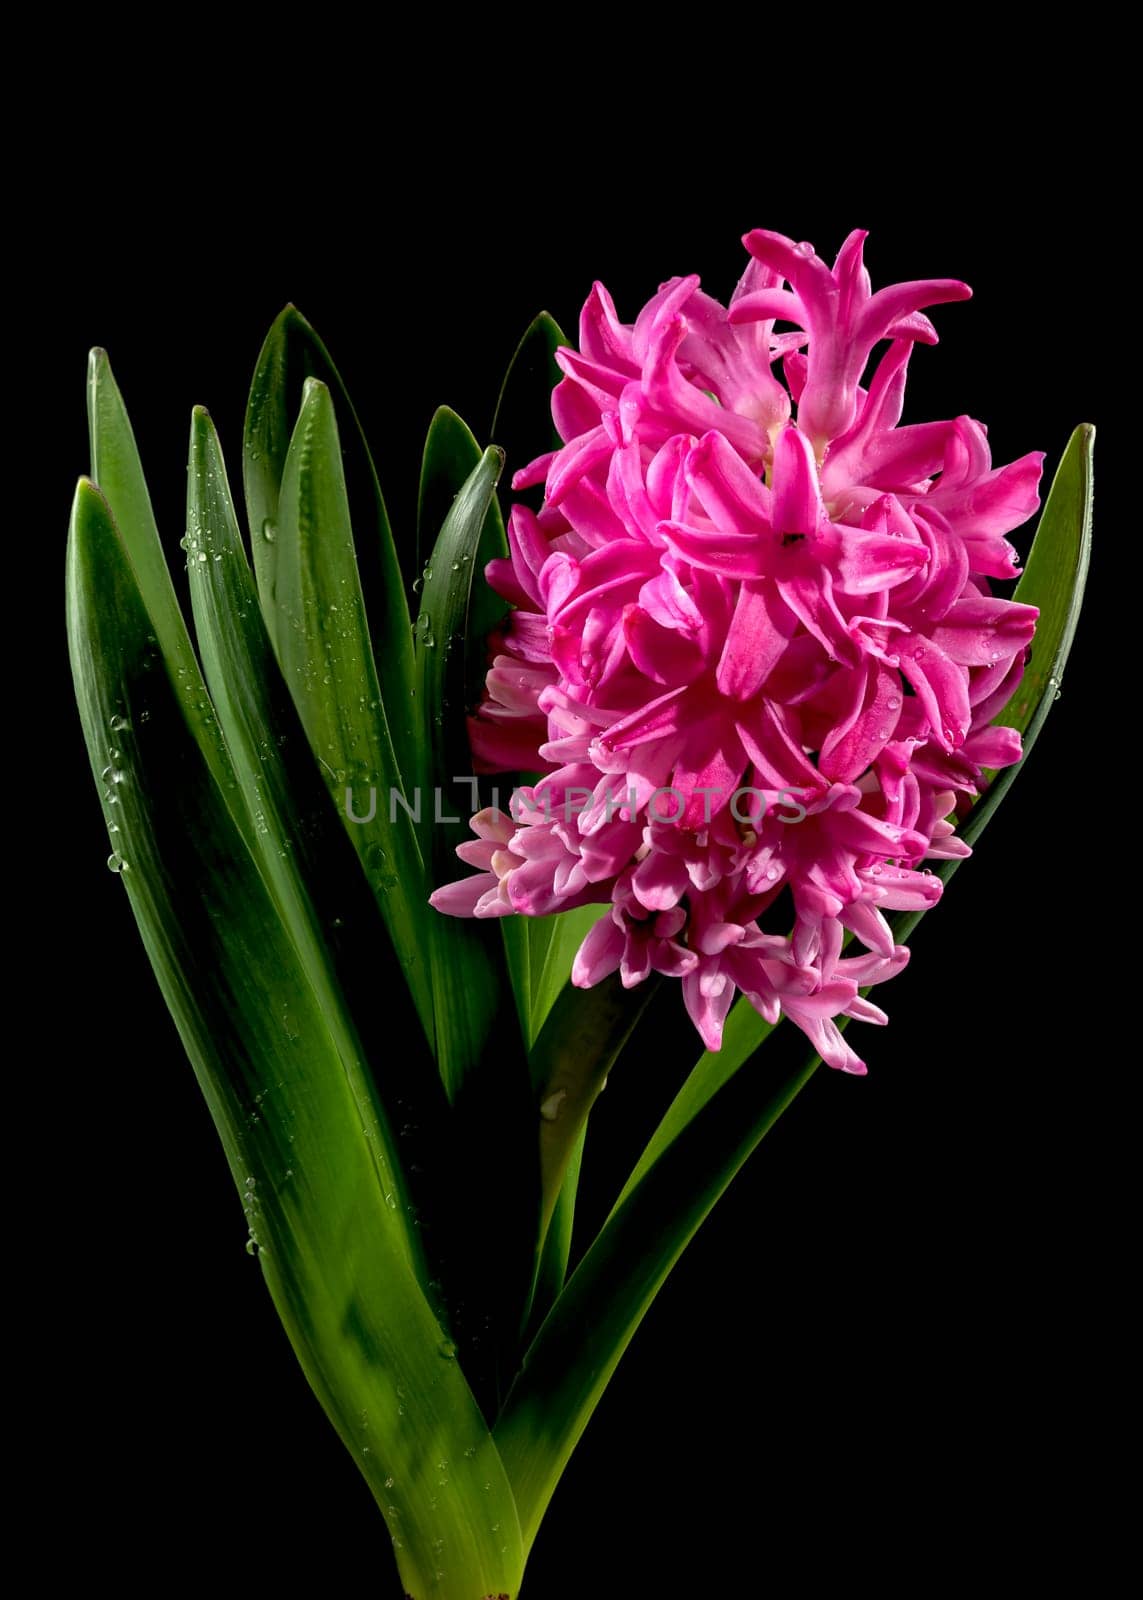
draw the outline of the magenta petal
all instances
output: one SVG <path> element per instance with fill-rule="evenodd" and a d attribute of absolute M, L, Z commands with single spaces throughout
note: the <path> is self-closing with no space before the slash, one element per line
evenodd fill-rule
<path fill-rule="evenodd" d="M 675 629 L 663 627 L 638 605 L 630 605 L 624 610 L 623 627 L 627 648 L 634 665 L 654 682 L 673 685 L 692 682 L 703 670 L 703 658 L 698 646 Z"/>
<path fill-rule="evenodd" d="M 724 987 L 712 994 L 710 984 L 704 989 L 701 977 L 696 973 L 683 978 L 683 996 L 687 1011 L 699 1032 L 705 1046 L 709 1051 L 716 1052 L 721 1049 L 724 1024 L 734 997 L 735 990 L 732 982 L 726 981 Z"/>
<path fill-rule="evenodd" d="M 653 850 L 636 868 L 631 878 L 631 887 L 640 904 L 650 911 L 665 912 L 677 906 L 689 882 L 685 859 Z"/>
<path fill-rule="evenodd" d="M 767 569 L 767 553 L 758 535 L 726 533 L 715 530 L 706 531 L 672 520 L 666 520 L 659 524 L 659 530 L 673 550 L 697 568 L 708 570 L 724 578 L 749 579 L 760 578 Z"/>
<path fill-rule="evenodd" d="M 772 518 L 773 532 L 783 536 L 812 534 L 825 519 L 812 444 L 809 439 L 793 424 L 782 429 L 774 446 Z"/>
<path fill-rule="evenodd" d="M 685 467 L 687 479 L 716 527 L 765 535 L 772 530 L 771 496 L 762 483 L 719 432 L 708 432 L 689 453 Z M 796 429 L 784 429 L 783 434 L 796 433 Z"/>
<path fill-rule="evenodd" d="M 758 692 L 783 654 L 796 625 L 796 619 L 778 596 L 760 586 L 747 583 L 742 585 L 717 669 L 716 680 L 719 692 L 735 702 L 749 700 Z"/>
<path fill-rule="evenodd" d="M 971 715 L 964 675 L 947 655 L 929 639 L 915 635 L 905 635 L 900 644 L 901 670 L 913 685 L 929 719 L 933 737 L 947 752 L 962 745 L 970 725 Z"/>
<path fill-rule="evenodd" d="M 1005 600 L 977 595 L 959 600 L 950 608 L 939 626 L 932 630 L 932 641 L 952 660 L 963 665 L 990 665 L 1005 657 L 1011 657 L 1031 643 L 1039 613 L 1037 608 Z"/>
<path fill-rule="evenodd" d="M 683 586 L 675 572 L 665 561 L 663 569 L 655 578 L 647 581 L 639 592 L 639 603 L 656 622 L 666 628 L 697 630 L 703 622 L 703 614 L 693 598 Z"/>
<path fill-rule="evenodd" d="M 483 873 L 454 882 L 437 889 L 429 896 L 429 903 L 435 909 L 448 915 L 466 917 L 475 915 L 476 904 L 490 887 L 496 888 L 496 879 L 489 874 Z"/>
<path fill-rule="evenodd" d="M 864 679 L 857 673 L 852 674 L 856 695 L 856 704 L 849 718 L 834 727 L 823 742 L 819 760 L 819 770 L 833 782 L 851 783 L 866 770 L 893 736 L 901 713 L 903 694 L 899 673 L 875 659 L 866 664 Z"/>
<path fill-rule="evenodd" d="M 572 966 L 571 979 L 573 985 L 583 988 L 592 987 L 618 969 L 624 948 L 624 935 L 609 914 L 596 922 L 586 936 L 577 953 Z"/>

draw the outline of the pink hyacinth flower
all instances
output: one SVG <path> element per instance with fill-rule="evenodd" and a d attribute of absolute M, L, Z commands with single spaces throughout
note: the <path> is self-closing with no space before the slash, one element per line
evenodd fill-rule
<path fill-rule="evenodd" d="M 833 1067 L 865 1071 L 838 1019 L 887 1020 L 859 991 L 894 976 L 906 962 L 885 913 L 932 907 L 942 885 L 927 863 L 968 854 L 952 821 L 959 802 L 980 792 L 984 771 L 1019 760 L 1019 736 L 991 724 L 1019 683 L 1037 612 L 992 593 L 990 582 L 1018 571 L 1009 535 L 1038 507 L 1039 452 L 994 469 L 982 426 L 969 418 L 901 426 L 906 370 L 915 345 L 937 342 L 926 308 L 970 295 L 957 280 L 925 280 L 872 291 L 859 230 L 849 236 L 831 269 L 808 245 L 757 229 L 744 239 L 751 260 L 727 308 L 704 293 L 695 277 L 672 278 L 628 325 L 597 283 L 580 317 L 579 350 L 561 349 L 552 409 L 563 447 L 516 472 L 515 489 L 544 484 L 543 508 L 514 507 L 508 524 L 509 558 L 489 564 L 487 579 L 510 606 L 469 732 L 477 771 L 542 773 L 508 813 L 481 812 L 458 855 L 481 872 L 432 895 L 436 908 L 458 916 L 541 915 L 592 903 L 610 908 L 583 941 L 571 978 L 585 988 L 616 972 L 629 988 L 655 972 L 681 980 L 686 1007 L 707 1048 L 718 1049 L 728 1008 L 740 992 L 771 1022 L 786 1014 Z"/>

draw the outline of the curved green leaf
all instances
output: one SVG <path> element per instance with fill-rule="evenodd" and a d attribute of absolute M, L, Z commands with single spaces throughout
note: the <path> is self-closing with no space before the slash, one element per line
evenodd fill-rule
<path fill-rule="evenodd" d="M 406 1231 L 383 1152 L 375 1152 L 321 1006 L 272 897 L 223 800 L 160 655 L 153 624 L 104 499 L 84 481 L 77 492 L 68 553 L 68 628 L 76 692 L 93 771 L 102 785 L 110 842 L 151 962 L 214 1117 L 245 1214 L 249 1251 L 258 1261 L 306 1376 L 377 1498 L 392 1530 L 405 1584 L 419 1599 L 470 1600 L 472 1592 L 516 1591 L 523 1561 L 513 1501 L 494 1443 L 410 1266 Z M 451 1559 L 438 1581 L 436 1553 L 443 1539 Z"/>
<path fill-rule="evenodd" d="M 431 559 L 434 547 L 457 495 L 483 459 L 480 447 L 468 426 L 450 407 L 442 406 L 434 413 L 424 449 L 418 499 L 417 532 L 418 566 L 422 572 L 413 587 L 419 591 L 433 570 Z M 470 557 L 461 550 L 455 559 L 471 564 L 467 602 L 465 636 L 464 706 L 472 710 L 481 699 L 488 662 L 488 637 L 509 610 L 506 603 L 490 588 L 483 575 L 489 561 L 507 557 L 508 546 L 498 501 L 493 494 L 480 533 L 478 544 Z M 467 752 L 458 742 L 457 759 Z"/>
<path fill-rule="evenodd" d="M 237 796 L 232 764 L 217 724 L 207 710 L 206 689 L 168 568 L 129 418 L 105 351 L 93 348 L 89 357 L 87 394 L 92 476 L 111 509 L 138 582 L 163 662 L 177 687 L 198 744 L 248 843 L 254 839 L 250 818 Z"/>
<path fill-rule="evenodd" d="M 271 648 L 239 531 L 220 447 L 209 415 L 199 407 L 192 420 L 188 483 L 187 544 L 189 581 L 198 640 L 212 699 L 234 760 L 240 790 L 255 824 L 256 856 L 327 1022 L 331 1036 L 354 1092 L 375 1156 L 384 1152 L 400 1217 L 406 1218 L 404 1182 L 393 1127 L 416 1125 L 422 1147 L 435 1145 L 446 1109 L 432 1065 L 411 1046 L 417 1035 L 416 1013 L 401 984 L 390 989 L 382 1028 L 375 1017 L 378 961 L 395 958 L 375 902 L 314 760 Z M 409 1256 L 427 1293 L 431 1276 L 421 1259 L 420 1235 L 405 1221 Z M 385 1072 L 373 1080 L 356 1019 L 360 1017 L 375 1054 L 385 1056 Z M 411 1042 L 400 1052 L 390 1050 L 394 1029 Z"/>
<path fill-rule="evenodd" d="M 421 718 L 422 760 L 420 786 L 422 805 L 420 837 L 433 888 L 458 875 L 454 846 L 471 836 L 466 822 L 473 809 L 465 717 L 466 699 L 464 647 L 475 563 L 503 459 L 499 450 L 486 450 L 453 499 L 427 565 L 415 635 L 417 697 Z M 467 1075 L 477 1066 L 506 996 L 498 930 L 487 926 L 431 913 L 427 932 L 436 1019 L 438 1064 L 450 1099 L 454 1099 Z"/>
<path fill-rule="evenodd" d="M 496 922 L 454 918 L 433 912 L 427 936 L 437 1027 L 438 1067 L 453 1110 L 457 1206 L 449 1289 L 459 1296 L 455 1317 L 473 1335 L 462 1345 L 467 1369 L 492 1416 L 518 1359 L 519 1339 L 533 1273 L 538 1205 L 537 1107 L 533 1100 L 521 1036 L 511 1000 L 504 949 Z M 494 490 L 503 457 L 489 449 L 455 491 L 426 568 L 415 640 L 424 749 L 422 841 L 433 882 L 440 885 L 462 874 L 455 857 L 455 844 L 471 837 L 468 821 L 476 802 L 465 719 L 469 701 L 465 640 L 472 637 L 480 552 L 485 548 L 490 523 L 500 528 Z M 426 455 L 426 481 L 447 481 L 459 466 L 456 451 L 435 457 L 434 442 L 470 449 L 458 420 L 440 412 Z"/>
<path fill-rule="evenodd" d="M 309 379 L 318 379 L 331 391 L 343 424 L 344 471 L 358 532 L 356 551 L 380 673 L 380 692 L 400 773 L 411 783 L 415 760 L 413 733 L 415 718 L 411 698 L 413 666 L 409 613 L 404 582 L 377 475 L 365 437 L 346 390 L 323 343 L 295 306 L 288 305 L 273 323 L 258 358 L 247 405 L 243 456 L 244 482 L 256 579 L 270 634 L 277 649 L 282 617 L 277 605 L 278 566 L 282 547 L 278 539 L 282 482 L 304 386 Z"/>
<path fill-rule="evenodd" d="M 563 376 L 554 358 L 556 350 L 571 343 L 548 312 L 541 311 L 526 330 L 509 364 L 498 399 L 489 436 L 495 442 L 505 448 L 511 472 L 515 472 L 532 460 L 562 443 L 551 419 L 551 393 Z"/>
<path fill-rule="evenodd" d="M 430 914 L 418 841 L 381 694 L 362 600 L 338 433 L 330 391 L 320 381 L 309 378 L 284 467 L 278 514 L 276 583 L 279 660 L 311 748 L 323 770 L 346 827 L 380 903 L 427 1038 L 435 1037 L 430 973 L 421 955 Z"/>

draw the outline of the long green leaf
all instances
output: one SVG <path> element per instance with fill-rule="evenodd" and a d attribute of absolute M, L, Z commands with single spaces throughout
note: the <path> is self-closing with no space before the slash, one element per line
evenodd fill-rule
<path fill-rule="evenodd" d="M 1013 698 L 994 722 L 1021 731 L 1025 761 L 1060 691 L 1067 658 L 1073 642 L 1090 559 L 1095 427 L 1083 424 L 1073 432 L 1051 486 L 1026 566 L 1014 592 L 1014 600 L 1039 607 L 1040 615 L 1025 672 Z M 1023 761 L 996 774 L 959 831 L 970 844 L 978 836 L 1023 766 Z"/>
<path fill-rule="evenodd" d="M 548 312 L 542 310 L 529 326 L 514 353 L 501 388 L 489 436 L 506 450 L 509 468 L 514 473 L 530 461 L 562 443 L 551 419 L 551 393 L 563 376 L 554 359 L 556 350 L 571 343 Z"/>
<path fill-rule="evenodd" d="M 256 855 L 329 1026 L 378 1158 L 382 1151 L 406 1203 L 394 1128 L 416 1126 L 420 1147 L 416 1164 L 423 1167 L 439 1138 L 446 1107 L 430 1061 L 416 1051 L 416 1013 L 401 984 L 390 989 L 382 1029 L 377 1026 L 376 973 L 379 959 L 395 959 L 375 901 L 311 753 L 270 644 L 240 534 L 220 447 L 210 417 L 199 407 L 192 420 L 188 483 L 187 543 L 189 579 L 197 633 L 209 690 L 234 761 L 240 789 L 255 823 Z M 420 1259 L 419 1236 L 407 1222 L 409 1250 L 424 1289 L 432 1278 Z M 386 1057 L 385 1069 L 375 1082 L 368 1072 L 362 1031 L 376 1055 Z M 394 1030 L 409 1041 L 401 1052 L 390 1049 Z M 417 1196 L 418 1212 L 425 1211 L 424 1185 Z"/>
<path fill-rule="evenodd" d="M 613 1212 L 577 1268 L 530 1347 L 524 1367 L 506 1402 L 496 1433 L 516 1495 L 527 1548 L 559 1477 L 622 1353 L 676 1260 L 739 1168 L 818 1066 L 792 1028 L 777 1029 L 759 1071 L 736 1071 L 768 1030 L 759 1018 L 754 1026 L 740 1006 L 732 1012 L 727 1036 L 733 1050 L 726 1062 L 705 1054 L 668 1111 Z M 1053 702 L 1076 625 L 1090 549 L 1091 457 L 1093 430 L 1081 427 L 1068 446 L 1043 516 L 1019 598 L 1042 608 L 1035 653 L 1035 687 L 1010 716 L 1032 745 Z M 960 831 L 967 839 L 976 838 L 992 810 L 980 804 Z"/>
<path fill-rule="evenodd" d="M 609 914 L 610 905 L 589 905 L 558 914 L 551 918 L 529 920 L 551 922 L 552 928 L 546 943 L 541 946 L 538 940 L 531 951 L 532 959 L 530 1023 L 533 1041 L 539 1039 L 549 1016 L 557 1002 L 567 989 L 574 957 L 591 927 L 604 915 Z"/>
<path fill-rule="evenodd" d="M 530 324 L 515 351 L 504 378 L 491 425 L 490 438 L 504 448 L 509 469 L 514 472 L 560 443 L 550 416 L 551 392 L 562 376 L 554 358 L 555 350 L 570 343 L 550 314 L 542 310 Z M 518 1010 L 529 1047 L 534 1043 L 558 993 L 567 980 L 574 952 L 590 924 L 585 922 L 577 939 L 564 916 L 556 917 L 503 919 L 501 926 Z"/>
<path fill-rule="evenodd" d="M 424 449 L 418 499 L 417 528 L 418 565 L 422 573 L 413 586 L 418 591 L 434 573 L 431 559 L 437 538 L 461 489 L 480 464 L 483 452 L 466 423 L 449 407 L 442 406 L 434 413 Z M 498 502 L 494 494 L 490 500 L 474 553 L 460 550 L 455 558 L 461 566 L 471 565 L 471 573 L 462 572 L 460 588 L 468 581 L 465 647 L 464 704 L 471 709 L 479 703 L 487 667 L 488 637 L 505 614 L 508 606 L 487 584 L 483 571 L 490 560 L 507 557 L 508 545 Z M 458 738 L 457 759 L 465 753 Z"/>
<path fill-rule="evenodd" d="M 434 888 L 456 876 L 455 845 L 471 836 L 466 823 L 472 809 L 472 795 L 457 783 L 470 769 L 465 720 L 467 690 L 464 653 L 474 566 L 502 463 L 499 451 L 486 450 L 454 497 L 425 570 L 420 611 L 415 632 L 417 695 L 421 718 L 422 763 L 420 781 L 422 851 Z M 437 1027 L 437 1059 L 450 1100 L 456 1096 L 465 1078 L 478 1064 L 506 997 L 499 934 L 494 927 L 432 915 L 427 933 Z"/>
<path fill-rule="evenodd" d="M 338 431 L 329 389 L 316 379 L 309 379 L 285 464 L 278 513 L 276 604 L 279 613 L 278 656 L 310 745 L 324 771 L 343 820 L 381 905 L 394 947 L 402 954 L 404 971 L 427 1038 L 435 1037 L 430 973 L 421 955 L 430 914 L 420 852 L 395 751 L 379 686 L 360 587 Z"/>
<path fill-rule="evenodd" d="M 624 989 L 617 974 L 583 992 L 566 984 L 556 1002 L 529 1057 L 535 1093 L 540 1107 L 540 1149 L 542 1196 L 542 1229 L 547 1228 L 586 1118 L 622 1048 L 657 987 L 657 979 L 648 979 L 633 995 Z"/>
<path fill-rule="evenodd" d="M 412 703 L 413 657 L 405 586 L 377 475 L 365 437 L 343 383 L 323 343 L 301 313 L 290 304 L 273 323 L 258 358 L 247 405 L 244 445 L 244 482 L 257 584 L 271 635 L 277 646 L 283 619 L 277 604 L 280 502 L 287 457 L 306 380 L 318 379 L 330 390 L 342 421 L 343 465 L 358 533 L 356 559 L 360 566 L 377 659 L 381 667 L 380 692 L 399 769 L 407 782 L 413 782 L 415 712 Z"/>
<path fill-rule="evenodd" d="M 531 1048 L 536 1042 L 555 1003 L 568 983 L 575 955 L 588 931 L 610 908 L 605 905 L 589 905 L 553 915 L 541 917 L 514 917 L 502 919 L 502 929 L 514 989 L 527 1044 Z"/>
<path fill-rule="evenodd" d="M 659 984 L 655 978 L 643 984 L 633 996 L 623 989 L 617 974 L 585 992 L 564 984 L 529 1055 L 534 1101 L 538 1107 L 540 1201 L 531 1292 L 526 1320 L 531 1325 L 544 1315 L 563 1283 L 569 1255 L 580 1164 L 588 1115 L 622 1049 Z"/>
<path fill-rule="evenodd" d="M 231 817 L 164 666 L 154 627 L 106 503 L 86 480 L 76 493 L 68 555 L 68 628 L 77 697 L 93 770 L 104 787 L 104 812 L 117 866 L 158 979 L 215 1120 L 245 1212 L 249 1252 L 257 1257 L 305 1374 L 374 1492 L 392 1531 L 405 1584 L 418 1599 L 471 1600 L 472 1592 L 516 1591 L 523 1560 L 513 1502 L 497 1451 L 409 1262 L 406 1229 L 378 1160 L 320 1004 L 268 889 Z"/>
<path fill-rule="evenodd" d="M 440 1073 L 454 1110 L 454 1158 L 457 1201 L 454 1249 L 446 1282 L 459 1299 L 453 1316 L 470 1337 L 461 1341 L 468 1373 L 492 1416 L 518 1361 L 520 1335 L 532 1279 L 539 1198 L 537 1135 L 538 1107 L 533 1098 L 521 1034 L 512 1005 L 504 950 L 496 923 L 434 915 L 428 930 Z M 467 820 L 474 806 L 471 781 L 455 784 L 471 767 L 465 717 L 473 692 L 464 643 L 474 630 L 475 596 L 483 579 L 473 571 L 487 546 L 489 524 L 500 528 L 494 490 L 502 459 L 495 449 L 479 455 L 465 480 L 456 486 L 454 473 L 476 446 L 451 416 L 440 413 L 426 455 L 426 482 L 453 482 L 447 513 L 426 567 L 415 643 L 424 747 L 422 841 L 434 884 L 457 877 L 456 843 L 471 837 Z M 450 447 L 435 457 L 434 440 Z"/>
<path fill-rule="evenodd" d="M 526 1322 L 525 1339 L 529 1343 L 564 1287 L 572 1245 L 578 1188 L 587 1129 L 586 1119 L 572 1144 L 560 1188 L 540 1251 L 529 1312 Z"/>
<path fill-rule="evenodd" d="M 236 783 L 230 758 L 214 717 L 210 715 L 203 678 L 173 586 L 128 414 L 105 351 L 93 348 L 89 358 L 87 393 L 89 433 L 93 478 L 110 507 L 138 581 L 164 663 L 173 676 L 198 743 L 249 844 L 254 834 L 248 814 L 236 795 Z"/>

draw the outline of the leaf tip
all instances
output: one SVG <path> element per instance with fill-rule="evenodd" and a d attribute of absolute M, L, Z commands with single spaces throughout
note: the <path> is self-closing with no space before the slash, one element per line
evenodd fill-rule
<path fill-rule="evenodd" d="M 83 473 L 77 481 L 74 499 L 76 505 L 87 503 L 104 504 L 104 498 L 94 479 Z"/>

